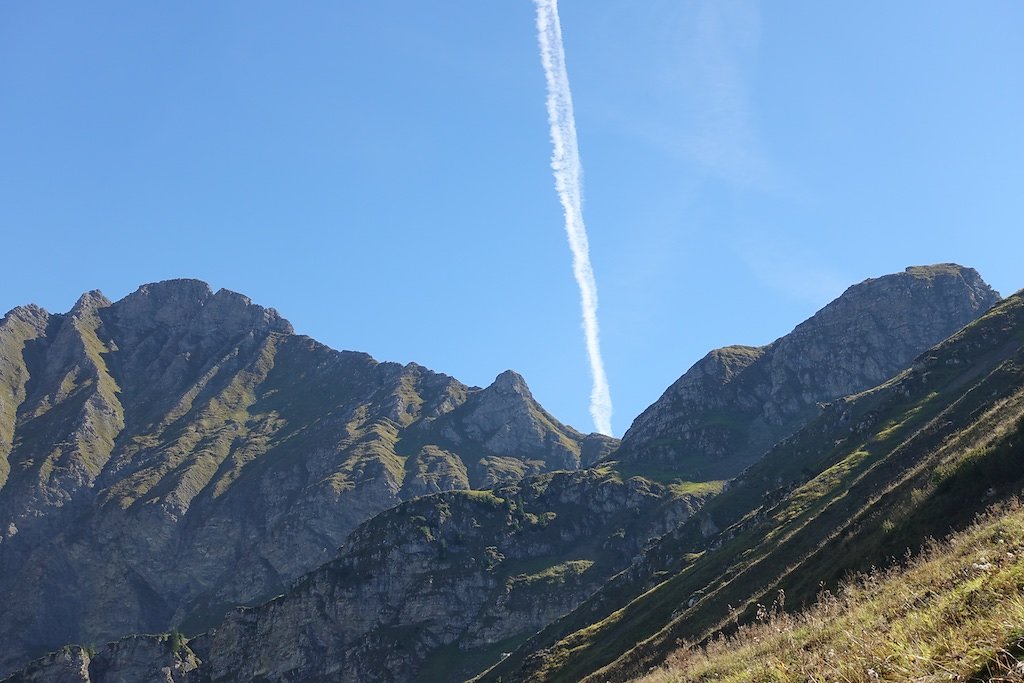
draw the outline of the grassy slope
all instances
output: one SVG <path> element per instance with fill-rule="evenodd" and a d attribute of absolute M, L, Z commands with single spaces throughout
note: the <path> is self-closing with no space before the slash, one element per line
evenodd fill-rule
<path fill-rule="evenodd" d="M 865 569 L 970 519 L 989 496 L 1021 489 L 1019 430 L 1024 409 L 1022 339 L 1024 301 L 1018 294 L 921 358 L 915 368 L 878 389 L 839 403 L 744 474 L 727 492 L 710 502 L 703 514 L 651 551 L 643 571 L 620 576 L 589 603 L 543 633 L 487 675 L 487 679 L 576 681 L 594 673 L 594 680 L 623 680 L 660 662 L 678 639 L 703 639 L 730 624 L 729 614 L 742 621 L 752 619 L 757 605 L 782 587 L 793 607 L 812 601 L 821 581 L 835 582 L 848 571 Z M 725 532 L 705 540 L 708 519 Z M 658 575 L 665 579 L 644 593 Z"/>
<path fill-rule="evenodd" d="M 48 315 L 42 309 L 32 308 L 14 309 L 0 320 L 0 490 L 7 481 L 10 470 L 8 456 L 12 449 L 17 421 L 17 408 L 24 401 L 29 374 L 24 358 L 24 351 L 27 344 L 44 334 Z"/>
<path fill-rule="evenodd" d="M 867 683 L 874 680 L 983 680 L 1024 681 L 1024 512 L 1017 500 L 991 511 L 969 528 L 941 544 L 933 544 L 909 564 L 861 575 L 843 584 L 837 592 L 824 591 L 814 606 L 793 616 L 778 609 L 779 602 L 761 611 L 755 623 L 741 627 L 736 634 L 699 646 L 687 645 L 670 656 L 666 667 L 641 679 L 642 683 L 680 683 L 684 681 L 763 681 L 794 682 L 836 680 Z"/>

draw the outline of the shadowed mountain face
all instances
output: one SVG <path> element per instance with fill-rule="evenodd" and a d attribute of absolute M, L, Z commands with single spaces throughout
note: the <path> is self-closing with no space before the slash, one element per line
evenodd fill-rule
<path fill-rule="evenodd" d="M 624 481 L 610 470 L 589 470 L 541 475 L 489 492 L 451 492 L 412 500 L 375 516 L 352 533 L 338 558 L 306 576 L 288 593 L 259 607 L 234 611 L 211 633 L 189 644 L 202 661 L 193 680 L 324 680 L 361 682 L 378 681 L 464 681 L 538 630 L 574 608 L 640 551 L 647 540 L 677 526 L 696 506 L 696 497 L 674 497 L 665 487 L 637 478 Z"/>
<path fill-rule="evenodd" d="M 907 366 L 919 352 L 945 339 L 989 309 L 1000 298 L 973 269 L 948 264 L 932 266 L 909 268 L 904 272 L 869 280 L 854 286 L 787 335 L 764 347 L 734 346 L 714 350 L 696 364 L 633 422 L 615 456 L 633 470 L 693 481 L 728 479 L 761 456 L 772 445 L 818 414 L 820 404 L 876 386 Z"/>
<path fill-rule="evenodd" d="M 618 442 L 598 435 L 585 436 L 558 422 L 535 402 L 521 377 L 506 371 L 487 389 L 474 388 L 414 364 L 379 363 L 366 354 L 335 351 L 293 332 L 286 319 L 226 289 L 214 293 L 201 281 L 180 280 L 147 285 L 115 304 L 96 291 L 83 295 L 69 314 L 52 315 L 35 306 L 19 307 L 0 320 L 0 634 L 5 642 L 0 672 L 20 659 L 69 642 L 100 642 L 129 633 L 159 631 L 183 624 L 193 629 L 217 621 L 227 607 L 272 595 L 288 582 L 331 558 L 349 531 L 377 513 L 411 497 L 445 490 L 488 487 L 552 469 L 574 469 L 605 456 Z"/>

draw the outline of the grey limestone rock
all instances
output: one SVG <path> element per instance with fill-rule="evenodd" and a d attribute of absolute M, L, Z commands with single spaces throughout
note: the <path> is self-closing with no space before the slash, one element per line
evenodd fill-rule
<path fill-rule="evenodd" d="M 775 444 L 819 413 L 819 404 L 874 387 L 910 365 L 916 356 L 980 316 L 999 300 L 999 295 L 984 282 L 975 270 L 951 264 L 907 268 L 904 272 L 867 280 L 854 286 L 783 337 L 764 347 L 733 346 L 715 350 L 699 361 L 633 422 L 616 457 L 628 462 L 667 469 L 689 480 L 729 479 Z"/>
<path fill-rule="evenodd" d="M 593 458 L 594 440 L 556 421 L 534 401 L 521 376 L 504 372 L 490 388 L 478 389 L 415 364 L 380 363 L 364 353 L 332 350 L 294 331 L 276 311 L 253 304 L 247 297 L 194 280 L 174 280 L 146 285 L 115 303 L 96 291 L 84 294 L 68 314 L 51 315 L 33 305 L 16 309 L 0 320 L 0 638 L 0 673 L 65 643 L 102 642 L 132 633 L 161 632 L 178 625 L 194 633 L 217 623 L 235 604 L 255 604 L 283 590 L 293 580 L 332 558 L 348 533 L 375 514 L 417 495 L 518 479 L 530 473 L 578 467 L 584 450 Z M 607 439 L 604 452 L 618 443 Z"/>

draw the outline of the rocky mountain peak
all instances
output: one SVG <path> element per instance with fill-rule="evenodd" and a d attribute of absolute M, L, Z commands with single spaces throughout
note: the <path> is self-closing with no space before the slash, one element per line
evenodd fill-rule
<path fill-rule="evenodd" d="M 766 347 L 758 347 L 735 345 L 713 350 L 692 367 L 680 381 L 690 385 L 696 385 L 706 381 L 706 378 L 711 378 L 722 384 L 726 384 L 742 374 L 745 369 L 763 355 Z"/>
<path fill-rule="evenodd" d="M 928 279 L 936 277 L 949 277 L 962 279 L 967 286 L 986 295 L 998 294 L 986 283 L 976 269 L 953 263 L 941 263 L 932 265 L 916 266 L 908 266 L 904 272 L 912 277 Z"/>
<path fill-rule="evenodd" d="M 619 441 L 598 435 L 586 436 L 557 420 L 535 400 L 524 378 L 509 369 L 499 374 L 487 388 L 466 388 L 464 402 L 455 409 L 423 422 L 417 429 L 423 439 L 433 440 L 449 452 L 465 452 L 470 446 L 475 457 L 468 459 L 468 480 L 472 488 L 486 488 L 549 469 L 573 469 L 592 463 L 612 450 Z"/>
<path fill-rule="evenodd" d="M 498 375 L 490 386 L 484 391 L 489 391 L 499 395 L 506 395 L 513 394 L 527 400 L 532 400 L 533 397 L 523 377 L 519 374 L 512 370 L 506 370 Z"/>
<path fill-rule="evenodd" d="M 525 455 L 543 447 L 544 441 L 548 435 L 543 423 L 545 414 L 535 401 L 522 376 L 509 370 L 498 375 L 492 384 L 469 395 L 469 399 L 458 415 L 461 423 L 461 431 L 473 439 L 484 440 L 492 452 L 499 455 Z"/>
<path fill-rule="evenodd" d="M 905 271 L 867 280 L 853 286 L 786 335 L 764 347 L 732 346 L 710 352 L 667 390 L 663 396 L 636 419 L 623 438 L 619 458 L 679 467 L 680 476 L 697 479 L 732 477 L 769 447 L 817 414 L 817 404 L 874 387 L 906 367 L 919 354 L 974 320 L 999 300 L 999 296 L 973 269 L 954 264 L 909 267 Z"/>
<path fill-rule="evenodd" d="M 812 330 L 820 330 L 819 334 L 839 337 L 846 333 L 840 326 L 851 323 L 861 325 L 861 318 L 868 312 L 898 326 L 906 326 L 912 322 L 946 330 L 950 322 L 956 325 L 954 331 L 970 322 L 1000 300 L 1000 295 L 987 284 L 974 269 L 952 264 L 940 264 L 929 266 L 912 266 L 902 272 L 869 279 L 848 288 L 843 294 L 795 328 L 793 334 L 800 335 Z M 917 308 L 917 318 L 900 319 L 901 314 L 910 312 Z"/>
<path fill-rule="evenodd" d="M 187 278 L 175 278 L 141 285 L 136 291 L 128 295 L 127 300 L 146 300 L 155 308 L 173 305 L 191 304 L 195 306 L 201 306 L 214 295 L 211 288 L 205 281 Z"/>
<path fill-rule="evenodd" d="M 278 314 L 276 310 L 256 305 L 246 296 L 226 289 L 213 292 L 207 283 L 192 279 L 175 279 L 145 285 L 111 306 L 110 314 L 121 326 L 142 331 L 158 327 L 179 331 L 192 327 L 200 334 L 215 328 L 228 335 L 250 331 L 266 333 L 292 333 L 293 329 L 290 323 Z"/>
<path fill-rule="evenodd" d="M 92 290 L 82 294 L 71 309 L 70 313 L 71 317 L 75 318 L 93 312 L 97 310 L 111 305 L 110 300 L 99 290 Z"/>
<path fill-rule="evenodd" d="M 18 322 L 31 324 L 48 320 L 50 316 L 48 312 L 40 306 L 32 304 L 17 306 L 6 313 L 0 321 L 0 324 L 7 322 Z"/>

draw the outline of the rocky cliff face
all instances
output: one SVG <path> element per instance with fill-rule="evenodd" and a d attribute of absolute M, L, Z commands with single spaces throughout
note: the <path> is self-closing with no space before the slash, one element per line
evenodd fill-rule
<path fill-rule="evenodd" d="M 110 683 L 117 681 L 176 681 L 183 683 L 250 680 L 425 681 L 462 681 L 488 667 L 534 632 L 572 610 L 637 555 L 648 540 L 682 524 L 701 503 L 698 496 L 676 494 L 669 488 L 637 478 L 624 481 L 608 468 L 539 475 L 492 491 L 458 491 L 417 498 L 385 511 L 356 528 L 336 559 L 296 581 L 287 593 L 259 607 L 235 609 L 215 630 L 186 642 L 176 635 L 126 637 L 98 649 L 71 645 L 35 661 L 4 683 L 35 681 Z"/>
<path fill-rule="evenodd" d="M 521 377 L 508 371 L 483 390 L 414 364 L 379 363 L 366 354 L 335 351 L 293 332 L 287 320 L 237 294 L 185 279 L 148 285 L 114 304 L 97 292 L 84 294 L 69 314 L 53 315 L 33 306 L 14 309 L 0 321 L 0 636 L 4 641 L 0 672 L 24 657 L 71 642 L 102 642 L 128 633 L 162 631 L 179 624 L 193 631 L 218 622 L 226 609 L 273 595 L 292 580 L 333 557 L 342 540 L 358 524 L 405 499 L 432 492 L 494 485 L 604 457 L 618 442 L 596 435 L 586 436 L 556 421 L 534 401 Z"/>
<path fill-rule="evenodd" d="M 37 660 L 4 682 L 12 683 L 185 683 L 192 680 L 200 661 L 184 643 L 169 635 L 154 636 L 130 636 L 108 644 L 97 650 L 90 647 L 68 646 Z"/>
<path fill-rule="evenodd" d="M 999 295 L 984 282 L 975 270 L 951 264 L 908 268 L 905 272 L 868 280 L 854 286 L 787 335 L 764 347 L 735 346 L 714 350 L 696 364 L 633 422 L 616 457 L 635 467 L 647 467 L 692 481 L 732 478 L 771 446 L 816 415 L 820 404 L 874 387 L 910 364 L 915 356 L 977 318 L 999 300 Z"/>
<path fill-rule="evenodd" d="M 573 609 L 640 551 L 646 541 L 683 522 L 700 502 L 693 497 L 673 495 L 668 488 L 637 478 L 625 480 L 606 469 L 541 475 L 489 492 L 451 492 L 414 500 L 382 513 L 355 530 L 338 558 L 305 577 L 286 594 L 258 608 L 237 610 L 212 632 L 191 644 L 204 663 L 195 673 L 200 681 L 257 680 L 336 680 L 340 681 L 463 680 L 492 664 L 530 634 Z"/>

